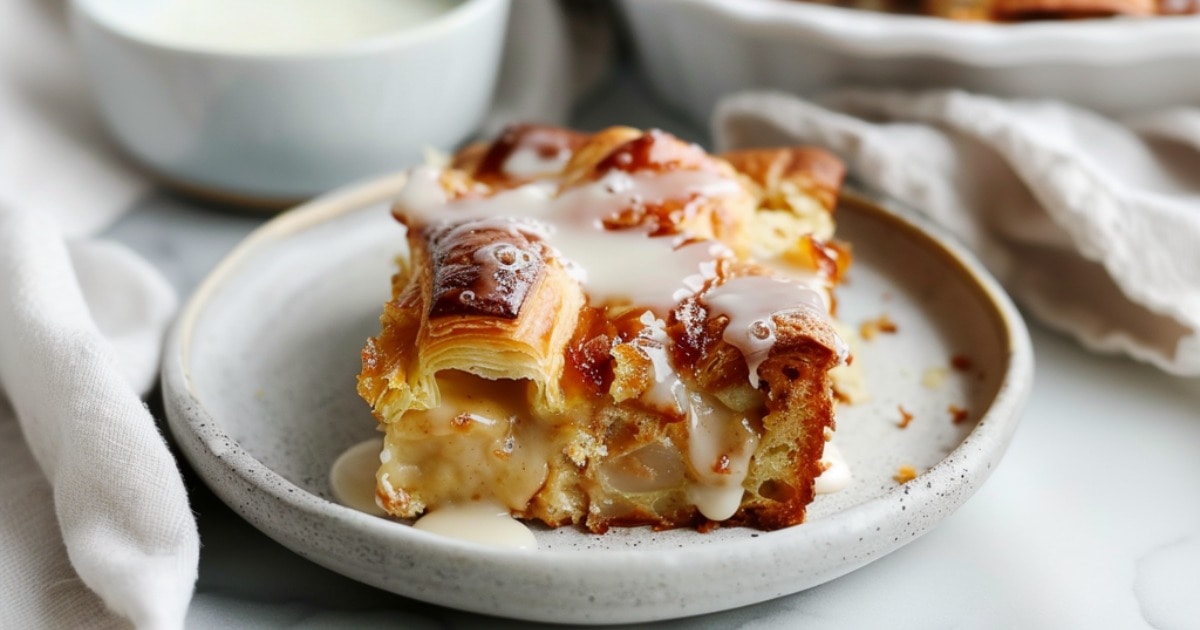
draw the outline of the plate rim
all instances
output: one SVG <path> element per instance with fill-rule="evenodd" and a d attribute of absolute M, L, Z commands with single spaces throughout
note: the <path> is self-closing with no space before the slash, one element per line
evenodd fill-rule
<path fill-rule="evenodd" d="M 1019 422 L 1032 385 L 1033 353 L 1027 329 L 1014 304 L 976 258 L 943 230 L 904 207 L 849 185 L 843 193 L 844 201 L 861 206 L 933 246 L 982 297 L 1000 324 L 1007 356 L 1002 379 L 986 413 L 954 449 L 916 479 L 859 504 L 803 525 L 739 539 L 661 549 L 506 550 L 441 537 L 347 508 L 310 493 L 260 462 L 223 430 L 220 419 L 209 412 L 190 375 L 192 334 L 205 308 L 222 286 L 258 249 L 393 197 L 407 178 L 402 172 L 341 188 L 280 215 L 257 228 L 218 263 L 187 302 L 170 331 L 163 353 L 161 380 L 168 425 L 181 451 L 201 478 L 226 505 L 265 534 L 303 556 L 354 579 L 403 595 L 465 610 L 534 620 L 574 623 L 596 622 L 598 618 L 571 606 L 552 606 L 559 612 L 508 610 L 434 593 L 413 593 L 348 573 L 313 549 L 295 546 L 230 495 L 234 494 L 204 464 L 218 461 L 236 480 L 293 510 L 359 530 L 364 535 L 406 546 L 417 554 L 434 554 L 516 574 L 566 577 L 579 571 L 571 565 L 586 560 L 590 572 L 663 574 L 664 569 L 719 565 L 735 555 L 747 563 L 781 554 L 808 553 L 816 542 L 851 540 L 891 517 L 894 503 L 912 495 L 910 503 L 920 507 L 921 496 L 942 495 L 944 508 L 911 530 L 911 536 L 885 544 L 811 584 L 756 591 L 732 603 L 698 602 L 690 610 L 677 610 L 677 600 L 668 598 L 609 612 L 606 621 L 640 622 L 694 615 L 762 601 L 806 589 L 852 571 L 895 550 L 932 529 L 973 495 L 995 468 L 1004 453 Z M 910 514 L 917 521 L 921 512 L 915 508 Z"/>

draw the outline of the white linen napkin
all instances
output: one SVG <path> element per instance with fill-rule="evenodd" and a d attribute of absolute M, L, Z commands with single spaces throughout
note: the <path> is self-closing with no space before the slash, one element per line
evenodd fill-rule
<path fill-rule="evenodd" d="M 1027 311 L 1051 326 L 1071 334 L 1092 350 L 1124 353 L 1179 375 L 1200 375 L 1200 109 L 1175 109 L 1115 120 L 1060 102 L 1006 100 L 955 91 L 918 92 L 842 90 L 808 101 L 774 92 L 747 92 L 727 97 L 716 108 L 713 120 L 715 141 L 721 149 L 801 142 L 823 146 L 846 158 L 850 172 L 870 187 L 901 200 L 941 224 L 970 246 Z"/>
<path fill-rule="evenodd" d="M 96 624 L 120 626 L 107 607 L 142 628 L 181 628 L 195 580 L 199 546 L 195 523 L 176 464 L 139 396 L 154 382 L 163 331 L 176 307 L 173 289 L 151 268 L 123 247 L 98 241 L 76 243 L 69 253 L 55 224 L 32 212 L 0 201 L 0 383 L 9 402 L 0 407 L 0 527 L 0 627 L 84 628 Z"/>
<path fill-rule="evenodd" d="M 122 246 L 90 238 L 128 210 L 153 184 L 116 155 L 94 110 L 67 34 L 66 0 L 11 0 L 0 3 L 0 506 L 0 628 L 182 628 L 197 576 L 199 538 L 179 472 L 152 418 L 140 400 L 156 380 L 163 333 L 177 305 L 173 290 L 149 264 Z M 528 87 L 499 95 L 491 124 L 523 119 L 563 121 L 574 97 L 592 81 L 578 81 L 579 89 L 557 90 L 545 82 L 564 77 L 597 77 L 600 59 L 588 54 L 591 72 L 578 72 L 580 57 L 567 50 L 576 40 L 563 34 L 580 21 L 564 19 L 555 3 L 515 2 L 509 33 L 504 85 Z"/>
<path fill-rule="evenodd" d="M 67 628 L 104 627 L 181 628 L 196 577 L 199 540 L 178 468 L 140 397 L 155 381 L 163 331 L 176 307 L 174 292 L 158 273 L 122 246 L 97 240 L 64 241 L 97 232 L 129 208 L 150 186 L 140 175 L 112 155 L 67 41 L 63 3 L 22 0 L 0 3 L 0 506 L 0 628 Z"/>

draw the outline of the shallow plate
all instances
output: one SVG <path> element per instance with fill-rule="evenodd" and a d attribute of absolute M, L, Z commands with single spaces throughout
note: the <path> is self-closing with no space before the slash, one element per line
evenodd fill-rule
<path fill-rule="evenodd" d="M 376 331 L 401 233 L 384 203 L 404 181 L 394 176 L 330 195 L 275 219 L 247 239 L 212 274 L 193 297 L 171 334 L 164 361 L 163 382 L 170 426 L 183 452 L 217 495 L 259 529 L 309 559 L 361 581 L 411 597 L 473 611 L 527 619 L 563 622 L 633 622 L 692 615 L 744 605 L 803 590 L 847 573 L 912 541 L 960 506 L 990 474 L 1009 443 L 1031 383 L 1032 355 L 1025 327 L 1009 300 L 971 257 L 913 222 L 849 194 L 839 211 L 839 234 L 854 245 L 855 263 L 839 297 L 841 319 L 852 325 L 887 314 L 899 330 L 858 344 L 854 356 L 865 372 L 871 400 L 838 410 L 838 441 L 856 477 L 847 490 L 815 500 L 807 524 L 771 533 L 728 527 L 709 533 L 618 528 L 601 537 L 569 528 L 536 531 L 541 549 L 533 552 L 490 548 L 437 536 L 332 503 L 328 470 L 341 451 L 375 434 L 373 417 L 354 391 L 361 344 Z M 921 474 L 903 486 L 892 478 L 906 464 Z M 966 422 L 953 423 L 950 404 L 968 410 Z M 956 355 L 970 359 L 968 370 L 950 367 Z M 901 407 L 914 418 L 900 429 Z"/>

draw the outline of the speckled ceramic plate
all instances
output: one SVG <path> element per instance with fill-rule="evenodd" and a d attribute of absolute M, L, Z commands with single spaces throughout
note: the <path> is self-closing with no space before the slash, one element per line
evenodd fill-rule
<path fill-rule="evenodd" d="M 920 536 L 961 505 L 991 473 L 1009 443 L 1032 380 L 1032 354 L 1025 327 L 1009 300 L 972 257 L 919 222 L 849 193 L 838 214 L 839 234 L 853 244 L 856 263 L 839 294 L 840 318 L 853 327 L 886 314 L 899 330 L 859 343 L 855 358 L 864 371 L 871 400 L 838 410 L 838 441 L 855 475 L 850 488 L 814 501 L 808 523 L 772 533 L 728 527 L 709 533 L 620 528 L 600 537 L 569 528 L 536 531 L 540 549 L 532 552 L 485 547 L 415 530 L 403 524 L 361 513 L 332 502 L 327 471 L 343 450 L 375 434 L 373 418 L 354 391 L 361 344 L 376 331 L 401 235 L 385 202 L 403 182 L 394 176 L 336 193 L 274 219 L 246 240 L 212 274 L 193 297 L 172 332 L 164 360 L 163 383 L 170 426 L 182 451 L 215 492 L 250 523 L 305 557 L 361 581 L 411 597 L 468 610 L 525 619 L 564 622 L 633 622 L 692 615 L 749 604 L 816 586 L 875 560 Z M 920 474 L 902 485 L 893 477 L 905 465 Z M 966 410 L 966 420 L 955 423 L 951 405 Z M 898 427 L 904 412 L 913 416 L 906 429 Z"/>

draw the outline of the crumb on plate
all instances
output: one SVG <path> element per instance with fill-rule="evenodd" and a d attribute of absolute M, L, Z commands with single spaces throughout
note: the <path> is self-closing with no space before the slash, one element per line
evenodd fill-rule
<path fill-rule="evenodd" d="M 945 367 L 939 366 L 927 368 L 922 375 L 921 382 L 924 387 L 931 389 L 940 389 L 944 384 L 948 375 L 948 371 Z"/>
<path fill-rule="evenodd" d="M 898 468 L 896 473 L 892 478 L 899 484 L 904 484 L 916 478 L 917 472 L 913 466 L 909 465 L 903 465 Z"/>
<path fill-rule="evenodd" d="M 882 333 L 893 334 L 898 331 L 898 327 L 885 312 L 874 319 L 864 321 L 860 326 L 860 336 L 865 340 L 869 340 Z"/>
<path fill-rule="evenodd" d="M 956 370 L 963 372 L 971 370 L 973 364 L 971 359 L 964 355 L 958 354 L 951 357 L 951 366 Z"/>

